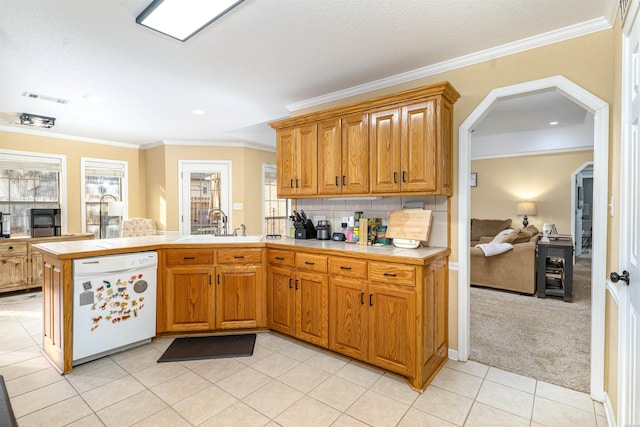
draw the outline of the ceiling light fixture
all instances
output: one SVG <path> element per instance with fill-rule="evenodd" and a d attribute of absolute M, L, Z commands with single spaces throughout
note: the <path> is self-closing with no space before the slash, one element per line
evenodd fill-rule
<path fill-rule="evenodd" d="M 19 118 L 20 118 L 20 124 L 25 125 L 41 127 L 46 128 L 52 128 L 55 124 L 55 118 L 51 117 L 36 115 L 28 113 L 22 113 Z"/>
<path fill-rule="evenodd" d="M 187 2 L 183 0 L 154 0 L 136 19 L 136 23 L 154 30 L 184 42 L 216 20 L 243 2 L 245 0 L 192 0 Z"/>
<path fill-rule="evenodd" d="M 552 121 L 548 123 L 549 125 L 553 126 L 558 125 L 558 121 Z"/>
<path fill-rule="evenodd" d="M 193 111 L 192 109 L 192 113 L 196 115 L 204 115 L 205 113 L 206 112 L 200 109 L 194 109 Z"/>

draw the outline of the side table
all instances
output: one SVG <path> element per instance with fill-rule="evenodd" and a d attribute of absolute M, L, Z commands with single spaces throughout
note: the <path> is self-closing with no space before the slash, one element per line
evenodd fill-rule
<path fill-rule="evenodd" d="M 570 238 L 569 240 L 552 240 L 548 243 L 538 242 L 536 249 L 537 256 L 536 263 L 536 294 L 538 298 L 544 298 L 548 295 L 557 296 L 561 296 L 565 302 L 572 302 L 573 257 L 574 246 L 573 242 Z"/>

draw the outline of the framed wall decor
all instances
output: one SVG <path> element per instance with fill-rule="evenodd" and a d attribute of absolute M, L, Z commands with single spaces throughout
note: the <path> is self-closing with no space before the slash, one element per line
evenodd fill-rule
<path fill-rule="evenodd" d="M 471 173 L 470 176 L 470 186 L 473 187 L 477 187 L 477 173 Z"/>

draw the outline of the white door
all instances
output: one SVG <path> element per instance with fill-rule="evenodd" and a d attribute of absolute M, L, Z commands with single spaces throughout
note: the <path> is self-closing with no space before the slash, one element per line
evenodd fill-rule
<path fill-rule="evenodd" d="M 620 401 L 618 425 L 640 425 L 640 359 L 640 172 L 640 26 L 637 2 L 634 2 L 634 10 L 630 11 L 624 29 L 625 37 L 624 41 L 623 112 L 623 129 L 621 159 L 621 182 L 620 269 L 627 272 L 626 280 L 618 281 L 620 288 L 620 370 Z M 621 276 L 624 272 L 618 271 Z"/>
<path fill-rule="evenodd" d="M 233 230 L 231 222 L 231 161 L 179 161 L 179 176 L 180 181 L 179 190 L 180 206 L 179 210 L 180 220 L 180 233 L 188 235 L 193 234 L 212 234 L 214 227 L 220 234 L 224 215 L 226 231 Z"/>

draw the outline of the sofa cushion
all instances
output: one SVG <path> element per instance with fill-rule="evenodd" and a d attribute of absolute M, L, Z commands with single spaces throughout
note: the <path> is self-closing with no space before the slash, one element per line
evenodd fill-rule
<path fill-rule="evenodd" d="M 477 219 L 471 219 L 471 240 L 474 241 L 480 240 L 480 237 L 487 236 L 491 237 L 496 236 L 499 232 L 509 228 L 511 224 L 512 220 L 511 219 L 501 220 Z"/>
<path fill-rule="evenodd" d="M 529 225 L 524 228 L 519 228 L 514 230 L 510 233 L 504 236 L 500 239 L 500 243 L 509 243 L 513 244 L 522 243 L 530 241 L 532 237 L 538 233 L 538 229 L 533 225 Z"/>

